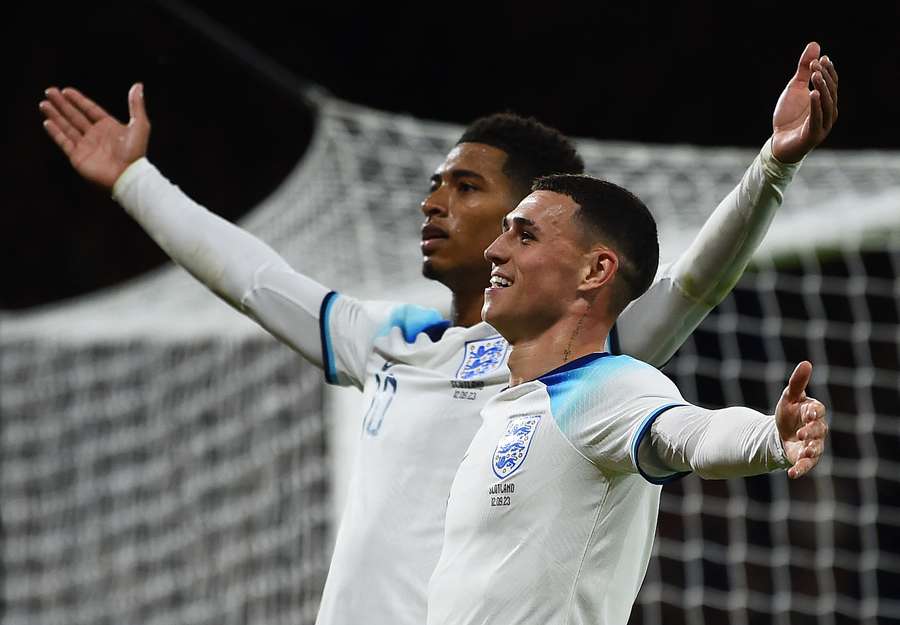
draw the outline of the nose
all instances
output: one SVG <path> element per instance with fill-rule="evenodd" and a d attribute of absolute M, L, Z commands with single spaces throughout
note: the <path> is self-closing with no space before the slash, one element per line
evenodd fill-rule
<path fill-rule="evenodd" d="M 494 265 L 501 265 L 508 261 L 508 256 L 507 247 L 505 243 L 505 238 L 508 232 L 503 232 L 484 250 L 484 256 L 487 261 Z"/>
<path fill-rule="evenodd" d="M 447 216 L 447 201 L 445 195 L 439 187 L 438 189 L 429 193 L 421 203 L 420 207 L 423 213 L 426 217 L 443 216 Z"/>

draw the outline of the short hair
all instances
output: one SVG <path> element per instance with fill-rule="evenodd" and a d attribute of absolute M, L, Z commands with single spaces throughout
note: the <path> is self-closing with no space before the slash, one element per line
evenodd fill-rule
<path fill-rule="evenodd" d="M 584 163 L 572 142 L 559 131 L 543 124 L 532 117 L 525 117 L 509 112 L 504 112 L 482 117 L 474 121 L 464 132 L 456 145 L 469 142 L 486 144 L 504 151 L 507 156 L 503 171 L 512 181 L 515 188 L 523 198 L 529 193 L 536 178 L 553 174 L 579 174 L 584 172 Z"/>
<path fill-rule="evenodd" d="M 650 286 L 658 269 L 659 257 L 659 247 L 656 223 L 650 211 L 642 201 L 629 191 L 613 183 L 585 175 L 553 175 L 539 178 L 533 185 L 533 191 L 543 190 L 563 194 L 572 198 L 580 206 L 575 216 L 583 223 L 590 244 L 601 242 L 613 249 L 619 258 L 618 276 L 621 280 L 620 288 L 615 288 L 612 306 L 617 315 L 631 301 L 642 295 Z"/>

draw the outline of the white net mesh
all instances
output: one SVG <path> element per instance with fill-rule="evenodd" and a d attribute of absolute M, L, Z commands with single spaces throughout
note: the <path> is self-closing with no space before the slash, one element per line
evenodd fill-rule
<path fill-rule="evenodd" d="M 329 500 L 319 374 L 172 267 L 122 287 L 49 309 L 2 317 L 0 493 L 3 538 L 2 597 L 6 623 L 122 623 L 313 622 L 328 559 Z M 666 368 L 689 399 L 711 406 L 741 403 L 769 411 L 795 361 L 809 357 L 815 364 L 813 390 L 832 410 L 832 444 L 813 477 L 789 483 L 783 475 L 717 483 L 689 477 L 664 489 L 656 553 L 633 615 L 633 623 L 886 623 L 899 617 L 900 558 L 895 538 L 900 534 L 900 411 L 898 325 L 900 318 L 900 154 L 820 151 L 801 168 L 754 268 Z M 418 208 L 430 174 L 462 129 L 326 100 L 310 150 L 288 180 L 242 222 L 304 272 L 335 288 L 357 294 L 446 303 L 446 293 L 419 277 Z M 647 202 L 659 220 L 664 259 L 676 256 L 720 199 L 734 186 L 756 151 L 581 142 L 589 171 L 631 188 Z"/>
<path fill-rule="evenodd" d="M 811 393 L 829 406 L 831 429 L 829 449 L 814 472 L 805 479 L 790 482 L 782 474 L 721 483 L 688 478 L 663 490 L 657 552 L 643 590 L 634 622 L 659 623 L 885 623 L 900 620 L 896 589 L 900 586 L 900 549 L 895 542 L 900 528 L 900 463 L 896 460 L 900 442 L 900 343 L 898 339 L 900 239 L 895 233 L 873 250 L 851 246 L 825 255 L 805 248 L 795 263 L 774 264 L 762 257 L 730 296 L 703 324 L 667 369 L 688 399 L 711 405 L 746 404 L 769 411 L 796 362 L 809 357 L 815 366 Z"/>

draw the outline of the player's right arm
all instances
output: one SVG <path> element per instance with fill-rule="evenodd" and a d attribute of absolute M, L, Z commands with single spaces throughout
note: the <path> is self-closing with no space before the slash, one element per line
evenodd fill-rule
<path fill-rule="evenodd" d="M 86 179 L 112 191 L 113 196 L 171 258 L 232 306 L 255 320 L 268 331 L 326 371 L 329 381 L 361 386 L 369 345 L 384 317 L 390 314 L 390 305 L 357 301 L 334 293 L 317 282 L 293 270 L 277 252 L 254 236 L 203 208 L 170 182 L 145 158 L 151 128 L 144 105 L 142 85 L 136 83 L 129 92 L 129 124 L 121 123 L 76 89 L 48 89 L 40 108 L 46 117 L 44 128 L 69 159 L 73 167 Z"/>

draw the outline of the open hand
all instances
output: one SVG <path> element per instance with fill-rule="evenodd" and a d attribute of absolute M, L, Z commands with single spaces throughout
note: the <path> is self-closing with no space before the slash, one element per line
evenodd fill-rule
<path fill-rule="evenodd" d="M 45 91 L 47 99 L 40 102 L 39 108 L 45 117 L 44 128 L 69 159 L 72 165 L 84 178 L 109 189 L 129 165 L 146 154 L 150 131 L 150 124 L 144 107 L 143 86 L 139 83 L 132 86 L 128 95 L 130 118 L 128 124 L 124 125 L 91 100 L 73 88 L 58 89 L 53 86 Z"/>
<path fill-rule="evenodd" d="M 788 471 L 789 478 L 794 479 L 806 474 L 815 466 L 823 452 L 828 429 L 825 419 L 826 411 L 824 405 L 816 399 L 808 397 L 805 391 L 812 374 L 812 365 L 806 360 L 797 365 L 776 407 L 775 418 L 786 456 L 793 465 Z"/>
<path fill-rule="evenodd" d="M 810 42 L 802 54 L 796 71 L 780 96 L 773 115 L 773 155 L 782 163 L 796 163 L 826 138 L 838 117 L 838 76 L 832 61 L 826 56 L 820 57 L 819 43 Z M 813 88 L 809 89 L 810 81 Z"/>

